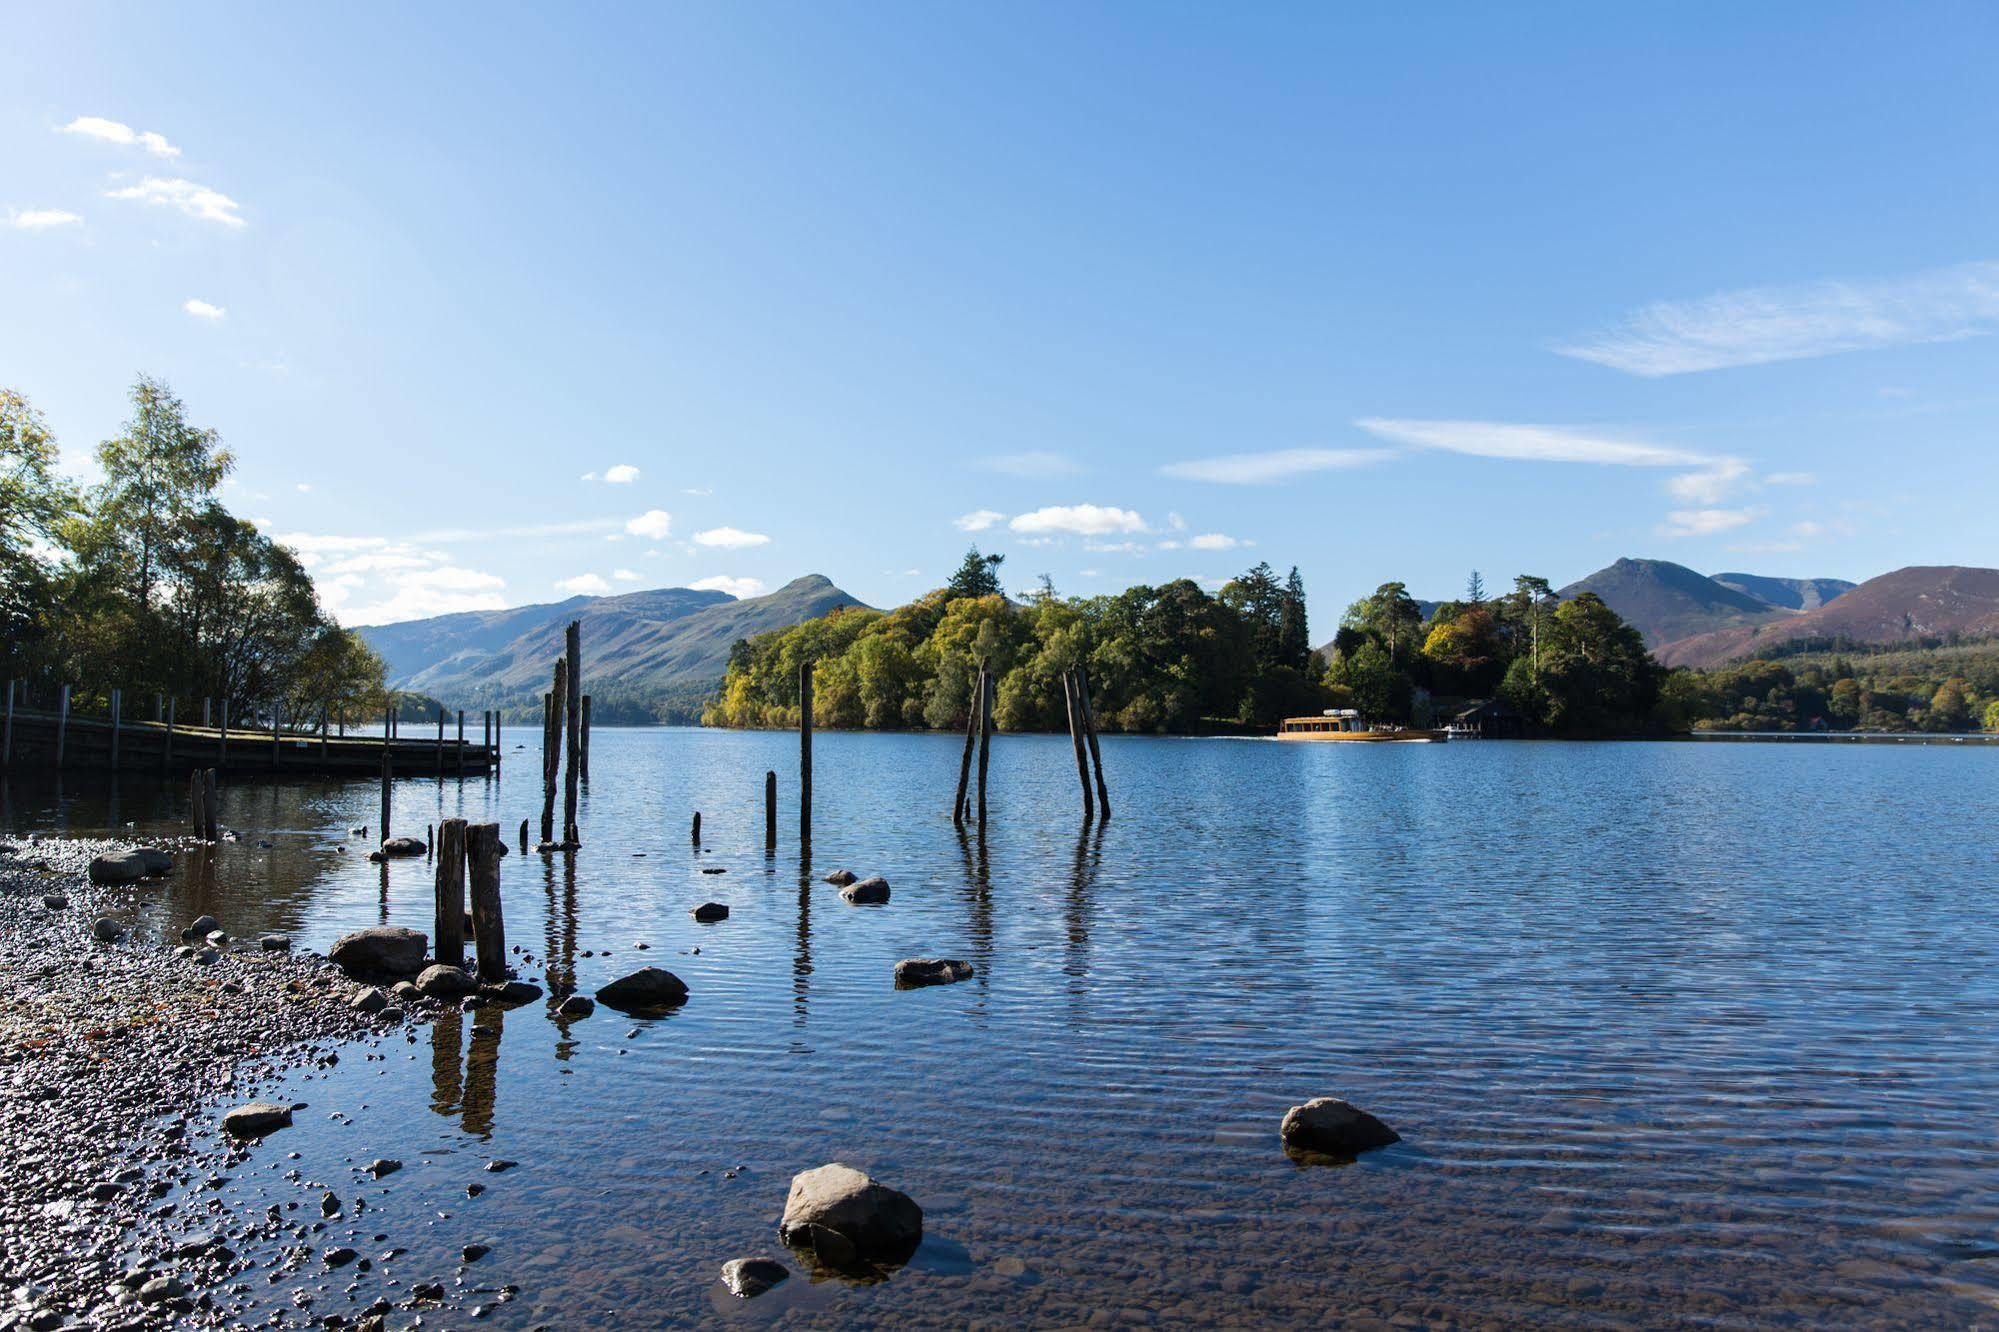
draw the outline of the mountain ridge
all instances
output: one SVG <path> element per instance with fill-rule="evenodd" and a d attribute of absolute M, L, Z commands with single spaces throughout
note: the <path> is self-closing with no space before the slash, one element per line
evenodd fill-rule
<path fill-rule="evenodd" d="M 1654 650 L 1661 663 L 1671 666 L 1711 667 L 1799 641 L 1848 642 L 1882 647 L 1937 638 L 1999 636 L 1999 570 L 1972 566 L 1908 566 L 1866 581 L 1816 609 L 1756 624 L 1709 631 L 1673 641 Z"/>

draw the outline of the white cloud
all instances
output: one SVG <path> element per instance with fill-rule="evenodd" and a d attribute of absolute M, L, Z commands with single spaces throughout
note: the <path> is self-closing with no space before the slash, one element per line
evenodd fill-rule
<path fill-rule="evenodd" d="M 328 597 L 329 607 L 335 610 L 344 625 L 382 624 L 466 611 L 504 609 L 507 603 L 501 593 L 505 581 L 496 575 L 455 566 L 395 574 L 388 579 L 390 590 L 384 600 L 348 608 L 345 593 L 356 584 L 342 583 L 338 603 Z"/>
<path fill-rule="evenodd" d="M 712 487 L 690 487 L 683 489 L 682 493 L 696 497 L 711 497 L 715 492 Z"/>
<path fill-rule="evenodd" d="M 432 568 L 438 562 L 419 554 L 405 550 L 385 550 L 352 555 L 325 565 L 324 572 L 330 575 L 362 575 Z"/>
<path fill-rule="evenodd" d="M 696 580 L 687 586 L 697 590 L 718 590 L 740 599 L 758 596 L 764 589 L 764 583 L 753 577 L 735 577 L 723 575 L 713 575 Z"/>
<path fill-rule="evenodd" d="M 635 571 L 625 568 L 620 568 L 613 571 L 612 580 L 620 582 L 634 582 L 640 580 L 640 575 Z"/>
<path fill-rule="evenodd" d="M 583 473 L 580 479 L 587 482 L 600 481 L 610 484 L 624 485 L 634 483 L 641 475 L 640 469 L 634 465 L 621 463 L 610 466 L 600 473 L 594 471 Z"/>
<path fill-rule="evenodd" d="M 1162 475 L 1178 479 L 1237 485 L 1269 484 L 1307 473 L 1364 466 L 1393 457 L 1392 451 L 1375 449 L 1298 448 L 1257 453 L 1230 455 L 1167 464 L 1158 469 Z"/>
<path fill-rule="evenodd" d="M 1165 539 L 1156 543 L 1156 549 L 1163 551 L 1172 551 L 1181 549 L 1184 543 L 1177 539 Z"/>
<path fill-rule="evenodd" d="M 1832 280 L 1793 285 L 1737 289 L 1690 301 L 1652 303 L 1633 312 L 1615 326 L 1553 349 L 1560 353 L 1646 377 L 1652 377 L 1830 355 L 1850 351 L 1963 339 L 1999 331 L 1999 261 L 1980 261 L 1883 280 Z"/>
<path fill-rule="evenodd" d="M 611 590 L 609 583 L 602 576 L 592 573 L 586 573 L 555 581 L 554 586 L 559 590 L 575 595 L 605 595 Z"/>
<path fill-rule="evenodd" d="M 1772 472 L 1764 477 L 1765 484 L 1785 486 L 1808 486 L 1816 484 L 1817 479 L 1814 473 L 1806 471 Z"/>
<path fill-rule="evenodd" d="M 962 531 L 971 532 L 984 531 L 1005 520 L 1005 514 L 988 509 L 979 509 L 960 516 L 953 520 L 953 526 Z"/>
<path fill-rule="evenodd" d="M 76 134 L 124 146 L 139 146 L 155 156 L 169 159 L 181 156 L 181 150 L 156 132 L 135 130 L 122 123 L 95 116 L 80 117 L 61 127 L 59 132 Z"/>
<path fill-rule="evenodd" d="M 1247 544 L 1234 537 L 1218 533 L 1195 535 L 1187 544 L 1191 549 L 1205 551 L 1226 551 Z"/>
<path fill-rule="evenodd" d="M 1746 463 L 1733 459 L 1723 459 L 1707 469 L 1682 474 L 1668 479 L 1664 486 L 1672 497 L 1686 503 L 1705 505 L 1719 504 L 1743 483 L 1750 469 Z"/>
<path fill-rule="evenodd" d="M 8 209 L 6 224 L 13 229 L 27 231 L 46 230 L 64 226 L 80 224 L 83 220 L 80 215 L 66 210 L 56 209 L 23 210 Z"/>
<path fill-rule="evenodd" d="M 188 216 L 234 228 L 244 227 L 247 222 L 238 214 L 239 204 L 224 194 L 186 179 L 147 177 L 138 184 L 108 191 L 106 197 L 175 207 Z"/>
<path fill-rule="evenodd" d="M 1168 527 L 1174 531 L 1187 531 L 1188 524 L 1182 515 L 1177 512 L 1169 512 L 1167 516 Z"/>
<path fill-rule="evenodd" d="M 749 532 L 727 526 L 697 532 L 693 538 L 694 542 L 703 547 L 727 549 L 742 549 L 770 544 L 771 538 L 767 535 Z"/>
<path fill-rule="evenodd" d="M 1657 529 L 1662 536 L 1676 538 L 1710 536 L 1743 527 L 1761 516 L 1762 510 L 1750 508 L 1729 509 L 1717 508 L 1704 508 L 1689 510 L 1677 510 L 1667 514 L 1667 521 Z"/>
<path fill-rule="evenodd" d="M 1100 536 L 1144 532 L 1148 530 L 1141 516 L 1135 511 L 1114 507 L 1081 504 L 1070 506 L 1049 506 L 1013 518 L 1009 524 L 1010 530 L 1025 535 L 1042 535 L 1063 534 L 1083 536 Z"/>
<path fill-rule="evenodd" d="M 183 302 L 182 309 L 191 316 L 210 321 L 219 321 L 225 318 L 227 313 L 225 308 L 197 298 L 191 298 Z"/>
<path fill-rule="evenodd" d="M 652 509 L 641 515 L 628 521 L 625 525 L 625 531 L 630 534 L 656 540 L 664 539 L 670 531 L 671 515 L 664 510 Z"/>
<path fill-rule="evenodd" d="M 1082 548 L 1089 553 L 1116 553 L 1136 555 L 1143 555 L 1147 548 L 1143 543 L 1129 541 L 1117 542 L 1108 542 L 1096 540 L 1085 540 Z"/>
<path fill-rule="evenodd" d="M 312 486 L 308 483 L 301 482 L 295 484 L 295 490 L 302 494 L 311 492 Z"/>
<path fill-rule="evenodd" d="M 1062 454 L 1044 451 L 1024 452 L 991 456 L 976 461 L 973 465 L 979 469 L 1022 478 L 1037 479 L 1078 474 L 1083 470 L 1079 464 Z"/>
<path fill-rule="evenodd" d="M 1594 431 L 1586 432 L 1565 427 L 1461 420 L 1426 420 L 1363 418 L 1354 423 L 1368 433 L 1409 446 L 1498 459 L 1654 467 L 1704 467 L 1722 460 L 1700 453 Z"/>

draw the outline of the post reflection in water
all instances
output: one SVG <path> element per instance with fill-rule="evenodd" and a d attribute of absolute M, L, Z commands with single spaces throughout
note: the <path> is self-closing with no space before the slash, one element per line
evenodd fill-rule
<path fill-rule="evenodd" d="M 431 1108 L 439 1115 L 448 1118 L 456 1117 L 462 1109 L 464 1086 L 460 1060 L 462 1044 L 462 1014 L 457 1008 L 448 1008 L 441 1011 L 432 1023 L 431 1037 L 432 1057 L 432 1091 Z"/>
<path fill-rule="evenodd" d="M 558 891 L 555 857 L 542 857 L 544 889 L 546 899 L 544 964 L 546 975 L 547 1002 L 557 1034 L 555 1053 L 557 1060 L 567 1062 L 580 1044 L 572 1035 L 574 1020 L 561 1014 L 559 1010 L 562 1000 L 576 988 L 575 965 L 579 931 L 576 856 L 561 857 L 561 883 Z"/>
<path fill-rule="evenodd" d="M 1083 998 L 1089 971 L 1090 924 L 1096 879 L 1101 865 L 1103 842 L 1107 820 L 1080 828 L 1077 837 L 1065 905 L 1066 949 L 1064 969 L 1071 997 L 1079 1001 Z"/>
<path fill-rule="evenodd" d="M 973 944 L 972 957 L 980 984 L 985 984 L 990 967 L 994 932 L 989 854 L 984 837 L 979 837 L 975 852 L 970 834 L 962 827 L 955 833 L 963 869 L 966 901 L 968 912 L 968 932 Z"/>
<path fill-rule="evenodd" d="M 798 874 L 798 912 L 793 970 L 793 991 L 794 1025 L 802 1030 L 807 1021 L 810 978 L 813 970 L 811 952 L 811 908 L 812 886 L 811 860 L 809 848 L 802 853 Z"/>
<path fill-rule="evenodd" d="M 499 1064 L 499 1053 L 506 1016 L 504 1008 L 493 1005 L 475 1011 L 467 1054 L 462 1125 L 466 1132 L 481 1138 L 490 1138 L 494 1128 Z"/>

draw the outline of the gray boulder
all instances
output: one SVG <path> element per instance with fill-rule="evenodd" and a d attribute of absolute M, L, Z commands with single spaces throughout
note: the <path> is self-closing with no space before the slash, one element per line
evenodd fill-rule
<path fill-rule="evenodd" d="M 88 865 L 88 879 L 95 885 L 120 885 L 135 882 L 148 876 L 149 870 L 148 861 L 136 852 L 111 852 L 93 858 Z"/>
<path fill-rule="evenodd" d="M 368 987 L 357 992 L 349 1001 L 348 1006 L 355 1011 L 365 1014 L 378 1013 L 388 1007 L 388 998 L 380 988 Z"/>
<path fill-rule="evenodd" d="M 694 920 L 700 923 L 712 923 L 727 919 L 729 915 L 729 907 L 724 904 L 708 902 L 695 907 L 691 913 Z"/>
<path fill-rule="evenodd" d="M 99 917 L 92 923 L 92 932 L 97 940 L 107 943 L 114 943 L 123 939 L 127 932 L 126 927 L 107 917 Z"/>
<path fill-rule="evenodd" d="M 1328 1097 L 1315 1099 L 1290 1109 L 1281 1123 L 1280 1134 L 1285 1147 L 1293 1152 L 1347 1158 L 1397 1142 L 1401 1136 L 1379 1119 L 1341 1099 Z"/>
<path fill-rule="evenodd" d="M 765 1292 L 789 1278 L 790 1272 L 783 1264 L 768 1258 L 733 1259 L 722 1266 L 721 1279 L 732 1295 L 741 1299 L 752 1298 Z"/>
<path fill-rule="evenodd" d="M 880 876 L 874 876 L 848 885 L 841 890 L 841 897 L 850 904 L 886 904 L 890 899 L 890 887 L 886 879 Z"/>
<path fill-rule="evenodd" d="M 414 857 L 426 854 L 427 847 L 423 840 L 410 837 L 391 837 L 381 844 L 378 854 L 385 859 Z"/>
<path fill-rule="evenodd" d="M 897 963 L 894 972 L 895 985 L 899 988 L 912 988 L 948 984 L 968 979 L 974 974 L 974 966 L 961 960 L 949 959 L 907 959 Z"/>
<path fill-rule="evenodd" d="M 516 1007 L 540 999 L 544 993 L 540 987 L 524 980 L 511 980 L 482 987 L 480 992 L 490 1001 L 505 1007 Z"/>
<path fill-rule="evenodd" d="M 578 994 L 572 994 L 565 998 L 557 1009 L 560 1016 L 573 1019 L 588 1017 L 594 1013 L 597 1004 L 590 997 Z"/>
<path fill-rule="evenodd" d="M 277 934 L 265 934 L 259 938 L 259 945 L 264 952 L 290 952 L 292 943 L 288 936 Z"/>
<path fill-rule="evenodd" d="M 139 848 L 129 853 L 137 857 L 145 864 L 147 877 L 155 877 L 165 875 L 173 869 L 174 857 L 172 853 L 159 848 Z"/>
<path fill-rule="evenodd" d="M 376 926 L 353 932 L 337 939 L 329 952 L 329 959 L 351 975 L 362 977 L 414 977 L 424 969 L 429 950 L 427 936 L 420 931 L 397 926 Z"/>
<path fill-rule="evenodd" d="M 464 969 L 439 964 L 427 967 L 417 977 L 414 983 L 416 990 L 425 996 L 442 999 L 456 998 L 472 992 L 478 988 L 478 981 Z"/>
<path fill-rule="evenodd" d="M 780 1237 L 792 1247 L 812 1252 L 823 1264 L 837 1268 L 863 1264 L 899 1264 L 908 1260 L 922 1240 L 922 1210 L 914 1200 L 847 1165 L 834 1163 L 797 1175 L 793 1179 L 780 1225 Z"/>
<path fill-rule="evenodd" d="M 220 929 L 220 923 L 211 915 L 204 913 L 182 930 L 182 938 L 202 938 Z"/>
<path fill-rule="evenodd" d="M 659 968 L 648 966 L 612 982 L 596 992 L 596 1000 L 614 1008 L 631 1011 L 672 1007 L 684 1002 L 688 995 L 687 986 L 673 973 Z"/>
<path fill-rule="evenodd" d="M 823 881 L 828 884 L 840 887 L 844 887 L 856 883 L 859 877 L 851 869 L 841 868 L 830 873 L 824 877 Z"/>
<path fill-rule="evenodd" d="M 292 1124 L 292 1111 L 289 1106 L 274 1103 L 254 1102 L 228 1110 L 223 1117 L 223 1128 L 229 1135 L 240 1138 L 260 1137 Z"/>

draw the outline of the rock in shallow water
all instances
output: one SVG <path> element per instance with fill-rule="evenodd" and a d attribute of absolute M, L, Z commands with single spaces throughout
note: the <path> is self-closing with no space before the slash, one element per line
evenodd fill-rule
<path fill-rule="evenodd" d="M 825 876 L 822 882 L 839 887 L 844 887 L 857 882 L 859 876 L 849 869 L 843 868 L 834 871 Z"/>
<path fill-rule="evenodd" d="M 812 1251 L 826 1266 L 843 1267 L 858 1263 L 903 1263 L 914 1253 L 922 1238 L 922 1210 L 913 1199 L 842 1163 L 833 1163 L 797 1175 L 793 1179 L 780 1226 L 780 1236 L 791 1246 Z"/>
<path fill-rule="evenodd" d="M 890 899 L 890 887 L 888 881 L 880 876 L 874 876 L 848 885 L 841 890 L 841 898 L 851 904 L 886 904 Z"/>
<path fill-rule="evenodd" d="M 223 1127 L 230 1135 L 241 1138 L 262 1136 L 292 1124 L 292 1112 L 290 1106 L 273 1103 L 254 1102 L 229 1110 L 223 1117 Z"/>
<path fill-rule="evenodd" d="M 328 953 L 329 959 L 352 975 L 364 977 L 388 976 L 399 977 L 414 976 L 424 969 L 428 948 L 428 937 L 422 932 L 404 927 L 376 926 L 353 932 L 338 939 Z"/>
<path fill-rule="evenodd" d="M 687 986 L 674 974 L 659 968 L 649 966 L 612 982 L 596 992 L 596 999 L 613 1007 L 629 1011 L 673 1006 L 684 1002 L 688 995 Z"/>
<path fill-rule="evenodd" d="M 721 1268 L 721 1278 L 732 1295 L 743 1299 L 752 1298 L 765 1292 L 789 1278 L 790 1272 L 783 1264 L 767 1258 L 732 1259 Z"/>
<path fill-rule="evenodd" d="M 1379 1119 L 1341 1099 L 1328 1097 L 1315 1099 L 1289 1109 L 1282 1122 L 1280 1132 L 1284 1146 L 1294 1151 L 1349 1158 L 1400 1141 L 1400 1136 Z"/>
<path fill-rule="evenodd" d="M 894 972 L 895 982 L 898 988 L 912 988 L 948 984 L 970 978 L 974 973 L 974 966 L 961 960 L 949 959 L 907 959 L 897 963 Z"/>
<path fill-rule="evenodd" d="M 702 923 L 710 923 L 727 919 L 729 915 L 729 906 L 720 903 L 708 902 L 695 907 L 691 913 L 695 921 Z"/>
<path fill-rule="evenodd" d="M 594 1013 L 596 1005 L 594 999 L 578 994 L 572 994 L 563 1000 L 558 1009 L 560 1015 L 567 1018 L 580 1018 L 587 1017 Z"/>
<path fill-rule="evenodd" d="M 171 854 L 151 849 L 139 849 L 128 851 L 107 853 L 93 858 L 88 865 L 88 877 L 92 883 L 102 885 L 122 885 L 165 873 L 172 867 Z"/>
<path fill-rule="evenodd" d="M 460 997 L 477 989 L 479 984 L 474 977 L 462 968 L 439 964 L 427 967 L 418 975 L 414 983 L 416 990 L 425 996 L 443 999 Z"/>

